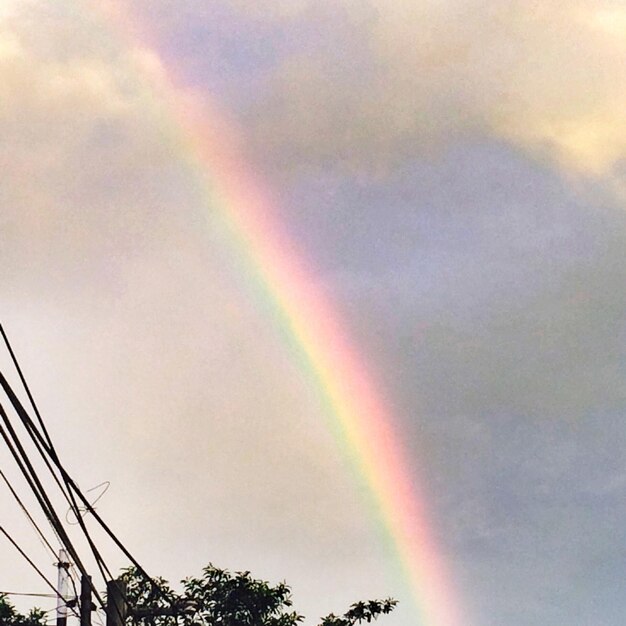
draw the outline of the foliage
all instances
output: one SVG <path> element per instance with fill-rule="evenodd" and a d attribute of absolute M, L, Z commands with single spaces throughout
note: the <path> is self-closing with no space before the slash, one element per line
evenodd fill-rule
<path fill-rule="evenodd" d="M 26 616 L 19 613 L 4 594 L 0 594 L 0 626 L 43 626 L 45 623 L 45 613 L 41 610 L 36 608 L 32 609 Z"/>
<path fill-rule="evenodd" d="M 386 599 L 381 601 L 375 600 L 364 602 L 358 602 L 352 605 L 348 611 L 342 616 L 336 616 L 331 614 L 323 619 L 320 626 L 352 626 L 360 623 L 364 621 L 368 623 L 376 619 L 383 614 L 388 614 L 397 606 L 397 601 L 393 599 Z"/>
<path fill-rule="evenodd" d="M 305 618 L 292 609 L 291 588 L 283 583 L 272 586 L 268 582 L 252 578 L 249 572 L 232 572 L 209 565 L 205 567 L 200 578 L 191 577 L 182 581 L 183 593 L 176 595 L 165 580 L 157 579 L 161 593 L 157 592 L 133 567 L 125 570 L 121 578 L 126 584 L 126 593 L 129 605 L 135 609 L 130 612 L 128 623 L 133 626 L 194 626 L 202 623 L 223 626 L 296 626 Z M 356 602 L 345 614 L 338 616 L 332 614 L 322 619 L 320 626 L 355 626 L 363 622 L 371 622 L 380 616 L 391 612 L 396 604 L 396 600 L 389 599 L 380 601 Z M 157 616 L 153 613 L 162 611 L 174 614 Z M 147 616 L 148 611 L 154 615 Z"/>

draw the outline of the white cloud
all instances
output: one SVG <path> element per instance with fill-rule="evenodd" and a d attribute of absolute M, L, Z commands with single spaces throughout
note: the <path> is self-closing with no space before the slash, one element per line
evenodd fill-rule
<path fill-rule="evenodd" d="M 523 2 L 489 3 L 467 0 L 446 3 L 376 0 L 364 4 L 345 0 L 337 5 L 337 13 L 349 16 L 348 42 L 358 30 L 362 44 L 356 51 L 330 44 L 279 65 L 265 100 L 251 118 L 257 123 L 259 148 L 285 155 L 284 163 L 318 164 L 329 158 L 355 166 L 379 167 L 466 134 L 477 133 L 503 138 L 541 158 L 553 160 L 567 170 L 610 177 L 626 151 L 626 122 L 622 112 L 626 94 L 626 74 L 622 71 L 626 60 L 626 9 L 621 2 L 578 0 L 566 4 L 553 0 L 539 4 Z M 308 4 L 301 10 L 309 15 L 314 9 Z M 359 62 L 354 57 L 366 54 Z"/>

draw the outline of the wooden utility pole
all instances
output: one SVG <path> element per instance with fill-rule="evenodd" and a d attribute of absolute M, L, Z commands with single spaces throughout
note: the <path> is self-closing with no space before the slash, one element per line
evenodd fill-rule
<path fill-rule="evenodd" d="M 107 596 L 106 619 L 106 626 L 125 626 L 128 609 L 126 598 L 126 586 L 124 582 L 120 580 L 112 580 L 107 582 Z"/>
<path fill-rule="evenodd" d="M 57 568 L 58 570 L 58 578 L 57 591 L 58 595 L 57 600 L 57 613 L 56 626 L 67 626 L 67 594 L 68 590 L 69 566 L 70 565 L 67 553 L 65 549 L 59 549 Z"/>
<path fill-rule="evenodd" d="M 81 579 L 80 606 L 80 626 L 92 626 L 91 615 L 93 609 L 92 602 L 92 586 L 91 577 L 83 575 Z"/>

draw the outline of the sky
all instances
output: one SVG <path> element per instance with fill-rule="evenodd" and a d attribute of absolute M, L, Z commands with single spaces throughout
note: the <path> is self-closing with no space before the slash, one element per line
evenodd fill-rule
<path fill-rule="evenodd" d="M 616 626 L 624 623 L 626 574 L 625 342 L 626 216 L 626 4 L 620 0 L 520 1 L 436 0 L 188 0 L 0 1 L 0 319 L 12 340 L 60 455 L 83 490 L 111 481 L 97 508 L 148 571 L 175 582 L 210 563 L 292 585 L 296 605 L 309 623 L 358 599 L 394 596 L 401 605 L 379 623 L 391 626 L 446 626 L 419 614 L 368 491 L 336 439 L 316 384 L 297 358 L 273 307 L 259 294 L 255 265 L 241 260 L 246 248 L 224 229 L 220 201 L 206 192 L 203 180 L 223 180 L 219 157 L 213 167 L 193 162 L 186 119 L 193 114 L 204 120 L 202 139 L 215 155 L 236 155 L 238 170 L 258 182 L 287 244 L 342 321 L 347 338 L 380 390 L 406 453 L 406 473 L 418 489 L 460 626 Z M 38 542 L 5 488 L 0 491 L 2 522 L 53 579 L 53 559 Z M 0 544 L 0 591 L 46 591 L 6 542 Z M 6 450 L 0 450 L 0 467 L 20 486 Z M 106 557 L 116 569 L 127 564 L 111 546 Z"/>

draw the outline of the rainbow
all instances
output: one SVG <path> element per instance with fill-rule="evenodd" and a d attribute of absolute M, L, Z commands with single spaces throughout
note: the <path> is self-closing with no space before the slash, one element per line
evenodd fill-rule
<path fill-rule="evenodd" d="M 331 302 L 310 274 L 290 241 L 274 218 L 269 194 L 250 172 L 237 150 L 236 135 L 217 111 L 209 111 L 205 99 L 201 106 L 187 91 L 177 85 L 174 75 L 161 60 L 155 47 L 146 43 L 149 39 L 127 6 L 116 0 L 100 1 L 91 8 L 103 13 L 109 23 L 114 22 L 116 31 L 121 31 L 129 46 L 144 53 L 153 63 L 139 63 L 140 71 L 171 119 L 182 155 L 199 172 L 208 205 L 219 213 L 231 235 L 237 254 L 257 280 L 328 410 L 337 441 L 352 466 L 367 484 L 370 496 L 415 601 L 419 623 L 428 626 L 460 626 L 460 609 L 425 509 L 425 501 L 409 470 L 406 453 L 394 425 L 394 418 L 376 384 Z"/>

